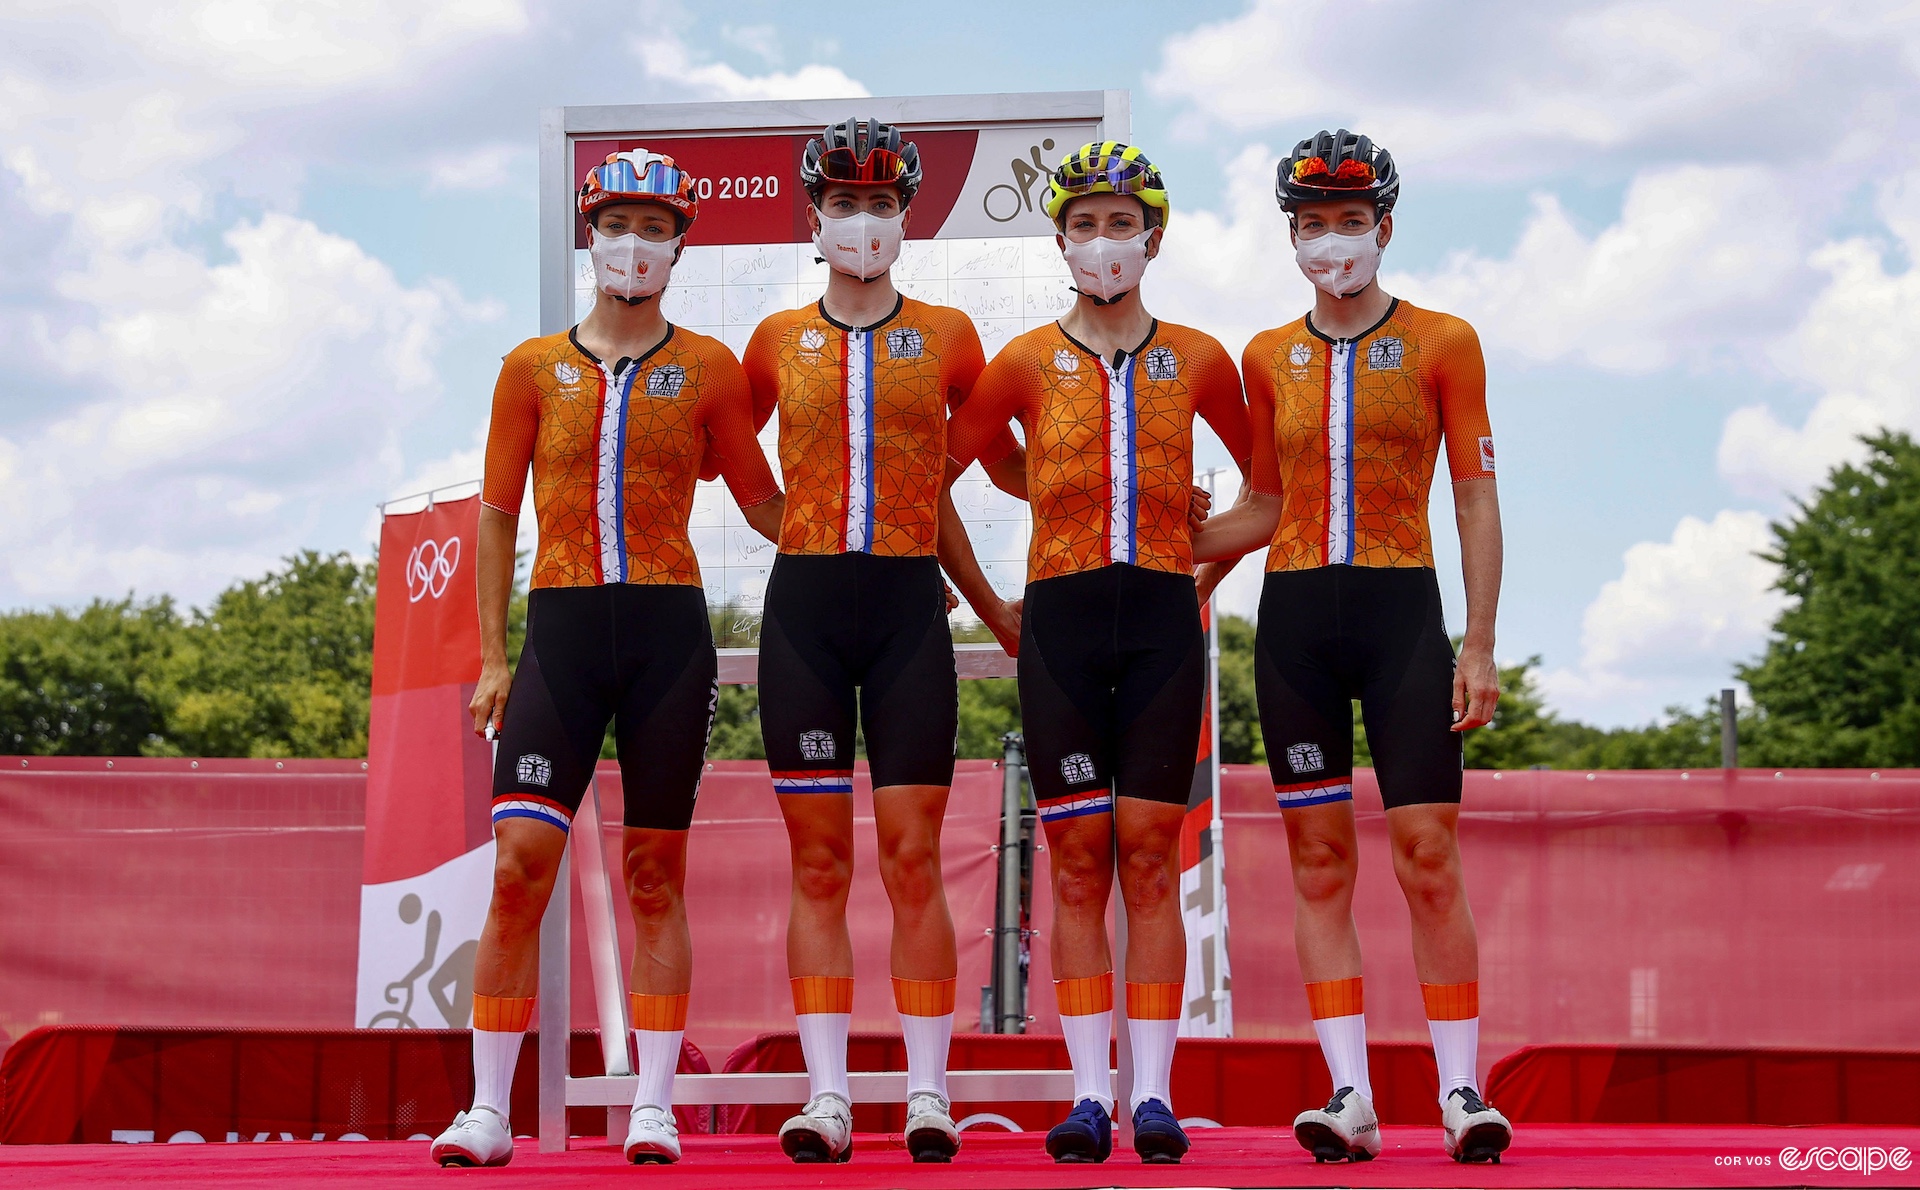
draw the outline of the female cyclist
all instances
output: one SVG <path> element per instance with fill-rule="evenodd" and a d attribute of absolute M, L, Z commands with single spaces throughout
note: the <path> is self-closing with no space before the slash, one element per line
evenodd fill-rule
<path fill-rule="evenodd" d="M 1351 907 L 1357 859 L 1352 793 L 1351 699 L 1359 698 L 1388 825 L 1394 868 L 1411 912 L 1414 956 L 1438 1063 L 1446 1152 L 1460 1162 L 1494 1160 L 1511 1142 L 1511 1126 L 1477 1092 L 1478 965 L 1475 929 L 1462 883 L 1457 824 L 1462 785 L 1462 734 L 1491 720 L 1499 691 L 1492 650 L 1503 546 L 1481 352 L 1474 329 L 1456 317 L 1415 307 L 1383 292 L 1374 274 L 1391 235 L 1400 179 L 1388 152 L 1345 129 L 1303 140 L 1279 169 L 1277 198 L 1289 215 L 1298 264 L 1318 289 L 1311 314 L 1253 339 L 1242 360 L 1256 432 L 1276 443 L 1285 495 L 1259 497 L 1210 521 L 1195 540 L 1198 557 L 1229 558 L 1270 544 L 1256 640 L 1256 680 L 1269 765 L 1288 834 L 1295 890 L 1296 940 L 1310 1007 L 1336 1092 L 1326 1107 L 1300 1113 L 1295 1135 L 1320 1160 L 1369 1160 L 1381 1150 L 1365 1055 L 1360 946 Z M 1443 619 L 1427 517 L 1429 491 L 1443 438 L 1451 474 L 1467 601 L 1466 629 L 1457 663 Z"/>
<path fill-rule="evenodd" d="M 953 772 L 958 688 L 941 566 L 1004 645 L 1017 648 L 1018 615 L 993 593 L 975 561 L 944 477 L 946 416 L 969 392 L 984 362 L 976 331 L 964 313 L 903 298 L 889 279 L 922 175 L 917 149 L 888 124 L 855 119 L 826 130 L 805 147 L 801 170 L 815 246 L 832 271 L 819 303 L 771 316 L 758 327 L 744 355 L 759 422 L 779 410 L 779 453 L 789 495 L 765 600 L 759 663 L 760 714 L 766 753 L 791 845 L 793 882 L 787 953 L 799 1033 L 810 1082 L 810 1101 L 781 1130 L 783 1150 L 797 1162 L 846 1161 L 852 1153 L 846 1050 L 852 1004 L 853 962 L 846 912 L 853 848 L 852 798 L 857 712 L 872 775 L 880 873 L 894 913 L 890 969 L 908 1055 L 907 1145 L 916 1161 L 949 1161 L 959 1148 L 946 1091 L 946 1063 L 955 1003 L 955 940 L 941 880 L 939 838 Z M 1001 483 L 1015 483 L 1024 465 L 1008 433 L 985 450 Z"/>
<path fill-rule="evenodd" d="M 1128 926 L 1127 1014 L 1135 1062 L 1132 1113 L 1135 1150 L 1146 1161 L 1179 1161 L 1189 1144 L 1170 1107 L 1170 1074 L 1185 972 L 1185 938 L 1178 898 L 1178 838 L 1192 781 L 1203 707 L 1203 640 L 1191 553 L 1193 416 L 1204 416 L 1218 433 L 1255 491 L 1275 491 L 1271 440 L 1253 436 L 1235 367 L 1218 341 L 1198 331 L 1159 322 L 1145 310 L 1139 286 L 1147 264 L 1159 251 L 1170 208 L 1162 179 L 1138 148 L 1108 142 L 1087 145 L 1066 158 L 1052 176 L 1046 202 L 1079 297 L 1061 321 L 1013 339 L 986 369 L 949 429 L 950 466 L 965 466 L 1016 416 L 1025 427 L 1034 522 L 1019 653 L 1019 684 L 1028 759 L 1051 856 L 1055 922 L 1051 951 L 1062 1023 L 1074 1069 L 1075 1105 L 1046 1143 L 1057 1162 L 1104 1161 L 1111 1151 L 1112 1088 L 1108 1066 L 1114 975 L 1104 917 L 1117 866 Z"/>
<path fill-rule="evenodd" d="M 589 223 L 598 295 L 587 318 L 565 333 L 528 340 L 506 357 L 494 395 L 477 547 L 483 668 L 471 705 L 475 732 L 498 732 L 492 812 L 497 850 L 493 894 L 474 967 L 474 1103 L 431 1146 L 442 1165 L 505 1165 L 512 1155 L 508 1091 L 535 997 L 538 930 L 571 824 L 612 721 L 625 793 L 624 869 L 637 934 L 630 999 L 640 1078 L 624 1153 L 633 1162 L 671 1163 L 680 1153 L 670 1102 L 687 1005 L 692 959 L 683 899 L 685 847 L 716 698 L 716 658 L 688 521 L 703 455 L 717 464 L 751 525 L 771 538 L 778 530 L 783 500 L 754 436 L 748 381 L 722 343 L 668 324 L 657 303 L 698 209 L 692 181 L 668 158 L 640 150 L 613 155 L 589 172 L 577 207 Z M 539 533 L 524 648 L 511 672 L 504 652 L 519 511 L 530 465 Z"/>

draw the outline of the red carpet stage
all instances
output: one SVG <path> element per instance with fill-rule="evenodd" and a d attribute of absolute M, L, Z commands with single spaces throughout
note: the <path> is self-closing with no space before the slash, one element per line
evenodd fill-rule
<path fill-rule="evenodd" d="M 1920 1128 L 1828 1127 L 1537 1125 L 1521 1128 L 1516 1148 L 1502 1165 L 1459 1166 L 1441 1155 L 1439 1129 L 1404 1126 L 1383 1128 L 1385 1153 L 1371 1164 L 1315 1166 L 1285 1132 L 1244 1127 L 1197 1131 L 1189 1161 L 1180 1167 L 1141 1166 L 1124 1153 L 1100 1167 L 1056 1167 L 1043 1156 L 1040 1134 L 968 1133 L 961 1160 L 950 1166 L 913 1166 L 896 1138 L 864 1133 L 849 1166 L 799 1168 L 786 1161 L 773 1138 L 760 1136 L 689 1136 L 684 1163 L 672 1169 L 628 1169 L 617 1150 L 603 1144 L 545 1156 L 524 1140 L 508 1169 L 456 1171 L 432 1167 L 423 1142 L 80 1146 L 0 1146 L 0 1183 L 53 1187 L 124 1186 L 161 1183 L 206 1186 L 274 1185 L 282 1190 L 327 1186 L 562 1186 L 649 1185 L 724 1190 L 831 1185 L 839 1190 L 886 1187 L 1074 1187 L 1123 1186 L 1586 1187 L 1915 1185 L 1912 1153 L 1920 1148 Z M 1864 1163 L 1890 1162 L 1869 1173 L 1852 1172 Z"/>

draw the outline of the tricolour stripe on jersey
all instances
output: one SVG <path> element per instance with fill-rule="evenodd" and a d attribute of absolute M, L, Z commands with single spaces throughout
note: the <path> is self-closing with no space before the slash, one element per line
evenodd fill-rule
<path fill-rule="evenodd" d="M 874 507 L 873 444 L 874 418 L 873 336 L 872 332 L 846 332 L 845 377 L 847 457 L 846 527 L 842 546 L 848 552 L 871 552 L 875 511 Z"/>
<path fill-rule="evenodd" d="M 1352 799 L 1351 777 L 1343 777 L 1324 781 L 1274 786 L 1277 804 L 1282 808 L 1306 806 Z"/>
<path fill-rule="evenodd" d="M 771 776 L 776 792 L 783 794 L 825 794 L 840 793 L 851 794 L 853 790 L 853 778 L 850 770 L 836 771 L 817 771 L 772 772 Z"/>
<path fill-rule="evenodd" d="M 1354 516 L 1352 484 L 1353 415 L 1356 345 L 1349 340 L 1328 346 L 1326 405 L 1326 451 L 1328 466 L 1325 554 L 1325 564 L 1352 563 Z"/>
<path fill-rule="evenodd" d="M 640 370 L 638 364 L 630 364 L 623 378 L 614 376 L 602 368 L 604 394 L 599 425 L 596 458 L 596 521 L 602 582 L 625 582 L 627 577 L 627 544 L 624 531 L 624 487 L 626 422 L 631 388 Z"/>
<path fill-rule="evenodd" d="M 1109 502 L 1110 512 L 1107 551 L 1110 563 L 1135 563 L 1137 559 L 1137 532 L 1138 492 L 1134 382 L 1136 358 L 1128 358 L 1122 369 L 1115 369 L 1102 357 L 1101 362 L 1107 398 Z"/>
<path fill-rule="evenodd" d="M 1105 789 L 1073 794 L 1060 799 L 1043 800 L 1038 803 L 1038 813 L 1043 821 L 1053 821 L 1092 814 L 1109 812 L 1112 802 L 1111 792 Z"/>
<path fill-rule="evenodd" d="M 513 818 L 527 818 L 549 823 L 566 832 L 570 827 L 570 817 L 563 808 L 557 804 L 538 799 L 520 797 L 499 798 L 492 802 L 491 820 L 496 823 Z"/>

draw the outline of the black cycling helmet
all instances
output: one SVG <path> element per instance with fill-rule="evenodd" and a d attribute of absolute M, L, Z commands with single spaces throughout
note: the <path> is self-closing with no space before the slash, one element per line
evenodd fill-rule
<path fill-rule="evenodd" d="M 1300 141 L 1277 169 L 1276 196 L 1280 206 L 1290 213 L 1303 203 L 1363 196 L 1373 201 L 1380 217 L 1391 211 L 1397 199 L 1400 179 L 1390 154 L 1367 137 L 1342 129 L 1332 132 L 1322 130 L 1313 137 Z"/>
<path fill-rule="evenodd" d="M 874 119 L 852 118 L 826 129 L 806 144 L 801 165 L 801 181 L 816 206 L 823 187 L 832 182 L 856 185 L 893 185 L 900 191 L 902 207 L 909 203 L 923 180 L 918 148 L 911 142 L 904 142 L 896 128 Z"/>

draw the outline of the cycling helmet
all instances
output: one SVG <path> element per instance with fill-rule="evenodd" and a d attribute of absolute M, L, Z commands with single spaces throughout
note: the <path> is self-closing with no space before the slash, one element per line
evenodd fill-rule
<path fill-rule="evenodd" d="M 899 190 L 903 207 L 909 203 L 923 180 L 919 152 L 913 142 L 903 141 L 897 128 L 873 119 L 850 118 L 840 124 L 828 127 L 805 145 L 801 165 L 801 182 L 816 206 L 824 186 L 835 182 L 856 185 L 893 185 Z"/>
<path fill-rule="evenodd" d="M 1378 216 L 1389 213 L 1397 200 L 1400 179 L 1390 154 L 1367 137 L 1341 129 L 1335 132 L 1321 131 L 1313 137 L 1299 142 L 1277 170 L 1276 197 L 1282 209 L 1292 213 L 1302 203 L 1362 196 L 1374 202 Z"/>
<path fill-rule="evenodd" d="M 695 181 L 677 166 L 673 158 L 641 149 L 608 155 L 603 164 L 590 170 L 578 193 L 578 207 L 581 215 L 591 221 L 594 212 L 602 207 L 623 202 L 653 202 L 669 207 L 679 215 L 681 233 L 697 218 L 698 202 Z"/>
<path fill-rule="evenodd" d="M 1071 199 L 1097 193 L 1125 194 L 1139 200 L 1158 216 L 1158 225 L 1164 227 L 1170 216 L 1170 205 L 1162 176 L 1139 148 L 1111 141 L 1089 143 L 1065 157 L 1050 177 L 1044 204 L 1046 215 L 1058 225 L 1065 207 Z"/>

